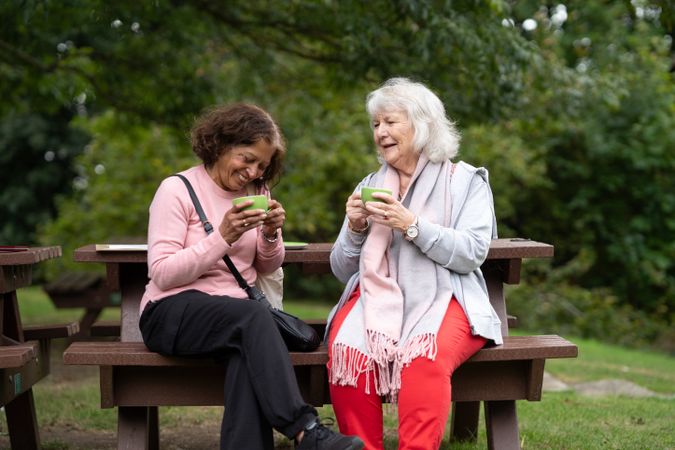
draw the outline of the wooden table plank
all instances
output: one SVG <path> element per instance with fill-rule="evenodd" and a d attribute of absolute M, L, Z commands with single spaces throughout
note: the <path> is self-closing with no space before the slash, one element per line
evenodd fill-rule
<path fill-rule="evenodd" d="M 535 241 L 514 238 L 492 239 L 487 259 L 499 259 L 548 258 L 553 256 L 555 248 L 551 245 Z M 78 262 L 125 263 L 132 263 L 147 264 L 147 251 L 96 251 L 94 243 L 75 249 L 74 260 Z M 310 243 L 305 249 L 287 249 L 284 263 L 323 263 L 328 262 L 333 243 Z"/>

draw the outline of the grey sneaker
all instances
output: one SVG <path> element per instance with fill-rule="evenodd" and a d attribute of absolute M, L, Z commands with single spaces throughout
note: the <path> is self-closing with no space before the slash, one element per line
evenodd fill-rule
<path fill-rule="evenodd" d="M 346 436 L 332 430 L 321 423 L 318 418 L 316 420 L 309 423 L 305 428 L 304 436 L 301 442 L 296 446 L 296 450 L 363 450 L 364 444 L 361 439 L 356 436 Z"/>

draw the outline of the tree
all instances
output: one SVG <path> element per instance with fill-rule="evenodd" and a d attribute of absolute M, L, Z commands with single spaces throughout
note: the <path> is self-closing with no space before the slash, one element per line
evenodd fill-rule
<path fill-rule="evenodd" d="M 8 125 L 16 115 L 28 114 L 45 123 L 57 122 L 69 131 L 49 134 L 54 147 L 68 148 L 63 178 L 73 177 L 72 158 L 83 151 L 85 143 L 72 117 L 95 117 L 110 108 L 124 115 L 126 124 L 167 127 L 180 134 L 187 130 L 195 114 L 211 103 L 247 99 L 283 109 L 281 120 L 290 137 L 302 136 L 306 142 L 306 109 L 315 112 L 312 121 L 318 129 L 331 127 L 328 111 L 349 122 L 353 120 L 335 109 L 344 106 L 339 97 L 353 99 L 359 95 L 358 111 L 363 93 L 391 75 L 411 75 L 432 83 L 446 101 L 453 116 L 466 123 L 496 116 L 518 99 L 517 87 L 529 50 L 526 42 L 514 30 L 502 27 L 499 20 L 507 5 L 501 2 L 456 2 L 439 6 L 424 2 L 393 2 L 381 0 L 367 4 L 357 1 L 331 2 L 297 1 L 271 8 L 268 1 L 234 1 L 224 8 L 220 2 L 197 0 L 155 2 L 80 0 L 67 2 L 13 1 L 0 3 L 3 27 L 0 31 L 0 95 L 6 100 L 0 108 L 0 117 Z M 8 240 L 33 241 L 34 226 L 54 214 L 53 199 L 22 200 L 34 197 L 33 186 L 16 183 L 10 193 L 15 211 L 33 211 L 37 218 L 25 226 L 12 213 L 3 238 Z M 327 239 L 327 223 L 336 219 L 331 215 L 306 217 L 298 229 Z M 20 173 L 33 160 L 22 148 L 3 160 L 2 173 Z M 71 184 L 57 180 L 52 193 L 69 195 Z M 354 179 L 331 183 L 343 195 Z M 46 168 L 43 163 L 30 169 L 39 175 Z M 324 184 L 316 170 L 297 177 L 317 177 Z M 271 93 L 294 104 L 278 104 Z M 6 139 L 15 132 L 5 126 Z M 332 162 L 325 161 L 330 174 Z M 297 169 L 291 159 L 289 169 Z"/>
<path fill-rule="evenodd" d="M 0 32 L 0 94 L 9 101 L 0 106 L 0 117 L 18 117 L 29 112 L 42 119 L 66 112 L 61 121 L 74 136 L 84 131 L 92 140 L 88 147 L 63 135 L 74 152 L 80 189 L 63 192 L 57 220 L 40 230 L 44 238 L 74 246 L 116 235 L 143 234 L 145 209 L 159 179 L 193 162 L 185 135 L 194 117 L 204 105 L 244 100 L 258 103 L 276 116 L 290 144 L 285 176 L 273 192 L 289 209 L 286 237 L 302 240 L 331 240 L 340 225 L 345 199 L 357 181 L 377 166 L 363 105 L 365 94 L 390 76 L 409 76 L 425 82 L 439 94 L 464 134 L 461 158 L 490 168 L 502 236 L 519 235 L 556 244 L 556 267 L 583 267 L 569 275 L 583 288 L 610 287 L 619 301 L 659 315 L 673 314 L 675 276 L 673 262 L 673 134 L 672 7 L 667 1 L 599 2 L 572 1 L 548 7 L 534 1 L 394 1 L 286 2 L 275 7 L 258 0 L 219 2 L 196 0 L 146 2 L 77 0 L 66 3 L 30 1 L 0 3 L 4 27 Z M 18 159 L 3 160 L 2 173 L 19 172 Z M 94 209 L 86 218 L 77 207 L 80 201 Z M 133 217 L 122 216 L 120 201 Z M 29 195 L 11 194 L 17 201 Z"/>
<path fill-rule="evenodd" d="M 37 226 L 50 220 L 56 213 L 54 192 L 70 193 L 75 172 L 72 161 L 89 138 L 82 132 L 68 127 L 70 113 L 61 111 L 54 114 L 44 115 L 32 113 L 14 113 L 6 114 L 0 124 L 0 169 L 3 187 L 0 193 L 0 243 L 30 244 L 35 241 L 33 233 Z"/>
<path fill-rule="evenodd" d="M 536 239 L 552 239 L 556 244 L 556 264 L 562 265 L 573 261 L 584 249 L 593 262 L 573 281 L 588 288 L 609 286 L 621 301 L 660 316 L 675 315 L 675 223 L 671 219 L 675 202 L 675 152 L 675 89 L 670 69 L 671 41 L 663 36 L 662 19 L 654 5 L 637 3 L 642 12 L 636 13 L 633 6 L 617 3 L 602 5 L 592 2 L 569 2 L 567 6 L 568 19 L 556 26 L 554 9 L 521 7 L 520 21 L 532 16 L 540 24 L 530 37 L 546 50 L 543 55 L 561 62 L 556 84 L 537 90 L 541 98 L 528 109 L 530 117 L 515 121 L 512 128 L 521 136 L 528 136 L 546 170 L 546 181 L 518 196 L 515 208 L 528 222 L 512 222 L 513 228 Z"/>

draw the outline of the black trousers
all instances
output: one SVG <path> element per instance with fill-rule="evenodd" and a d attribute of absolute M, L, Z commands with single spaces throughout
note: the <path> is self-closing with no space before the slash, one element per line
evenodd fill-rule
<path fill-rule="evenodd" d="M 165 355 L 202 357 L 214 357 L 226 364 L 225 391 L 225 408 L 221 428 L 220 449 L 257 449 L 270 450 L 274 448 L 272 427 L 291 439 L 318 415 L 316 410 L 304 402 L 301 396 L 287 349 L 267 308 L 257 302 L 222 296 L 214 296 L 195 290 L 189 290 L 147 305 L 140 318 L 140 326 L 145 344 L 151 350 Z"/>

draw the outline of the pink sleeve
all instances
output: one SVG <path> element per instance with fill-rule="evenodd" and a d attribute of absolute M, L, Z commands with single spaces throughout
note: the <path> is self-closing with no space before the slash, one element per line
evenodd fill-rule
<path fill-rule="evenodd" d="M 189 217 L 193 207 L 190 203 L 190 199 L 181 180 L 175 177 L 170 177 L 161 183 L 150 206 L 148 234 L 148 262 L 149 276 L 160 290 L 164 291 L 192 283 L 217 263 L 230 247 L 217 231 L 207 236 L 200 222 L 190 223 Z M 199 227 L 202 231 L 197 230 L 194 227 Z"/>
<path fill-rule="evenodd" d="M 264 238 L 262 231 L 258 231 L 257 247 L 256 258 L 254 264 L 256 271 L 264 274 L 272 272 L 282 265 L 285 255 L 285 250 L 281 234 L 281 230 L 279 230 L 279 236 L 276 242 L 272 243 L 267 242 Z"/>

